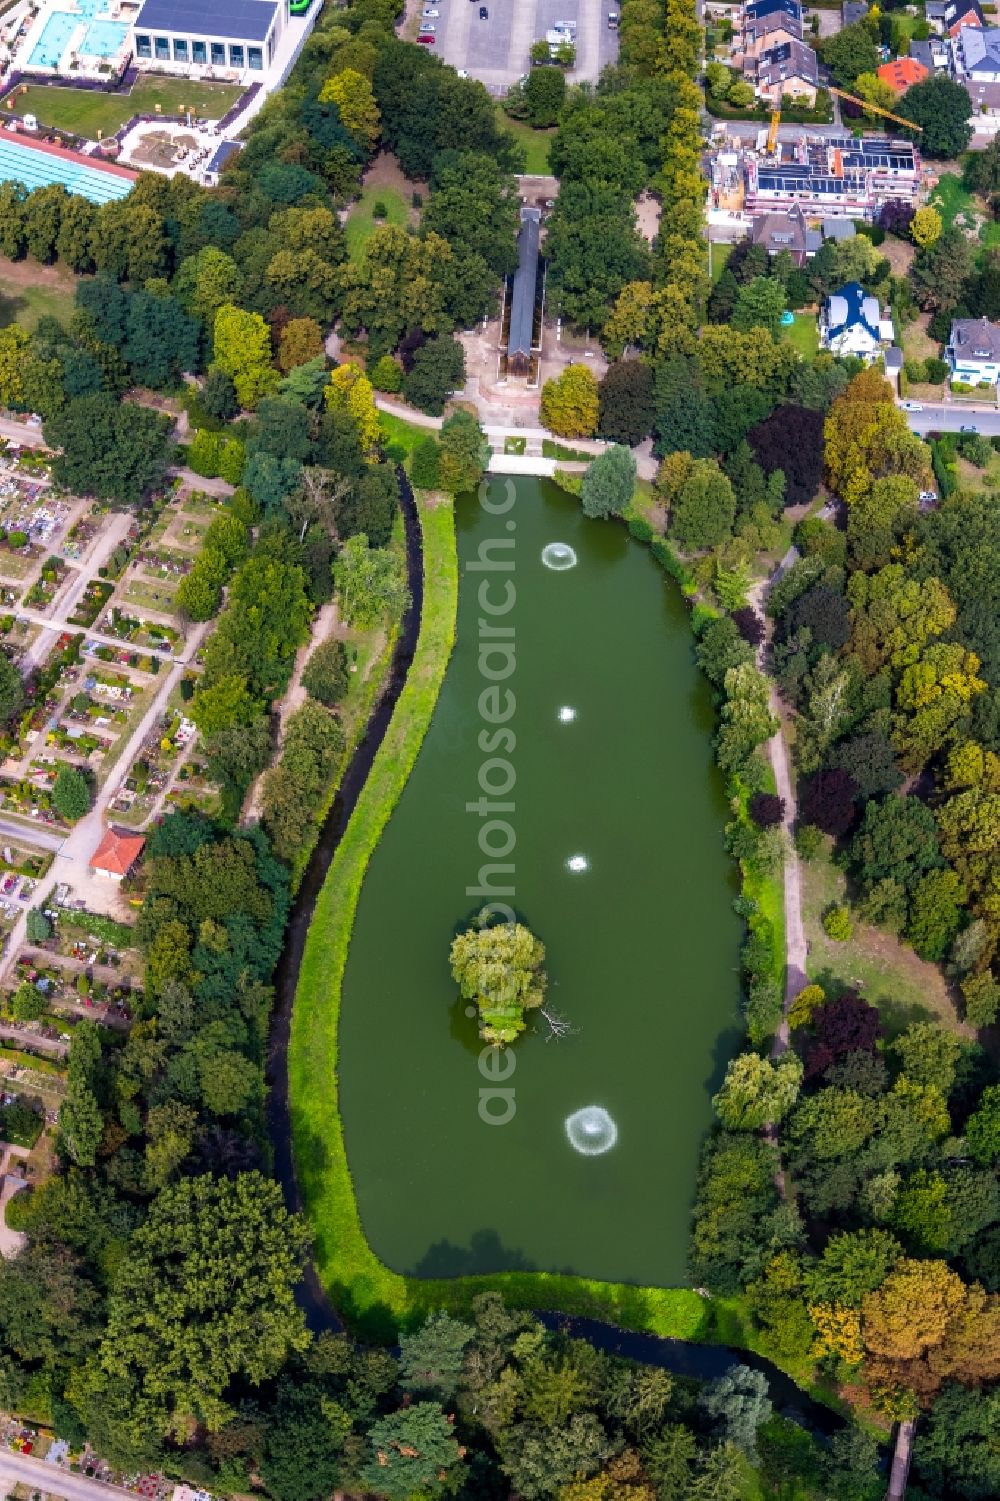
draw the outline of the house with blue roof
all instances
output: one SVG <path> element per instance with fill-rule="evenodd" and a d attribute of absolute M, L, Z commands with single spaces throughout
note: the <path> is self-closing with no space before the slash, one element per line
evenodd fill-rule
<path fill-rule="evenodd" d="M 882 353 L 883 345 L 891 343 L 893 335 L 891 320 L 883 319 L 878 299 L 855 281 L 846 284 L 826 299 L 821 312 L 819 331 L 821 346 L 837 356 L 854 355 L 869 363 Z"/>

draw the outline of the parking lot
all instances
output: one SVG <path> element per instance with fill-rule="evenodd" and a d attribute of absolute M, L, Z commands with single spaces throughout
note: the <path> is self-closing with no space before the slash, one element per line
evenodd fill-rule
<path fill-rule="evenodd" d="M 618 33 L 607 26 L 608 12 L 619 10 L 617 0 L 425 0 L 441 13 L 434 19 L 435 53 L 458 69 L 463 69 L 498 94 L 529 71 L 531 46 L 559 21 L 576 22 L 576 64 L 569 75 L 570 81 L 596 80 L 604 67 L 617 59 Z M 480 19 L 480 6 L 488 9 L 488 19 Z"/>

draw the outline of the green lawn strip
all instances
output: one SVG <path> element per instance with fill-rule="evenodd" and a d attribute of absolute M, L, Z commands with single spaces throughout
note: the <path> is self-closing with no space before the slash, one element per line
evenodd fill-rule
<path fill-rule="evenodd" d="M 565 462 L 577 462 L 590 463 L 595 455 L 586 451 L 574 449 L 547 438 L 542 441 L 543 456 Z"/>
<path fill-rule="evenodd" d="M 528 175 L 546 176 L 550 175 L 549 152 L 550 143 L 555 134 L 555 130 L 538 129 L 523 121 L 514 120 L 505 114 L 500 103 L 497 107 L 498 124 L 501 129 L 512 135 L 525 150 L 525 160 L 524 173 Z"/>
<path fill-rule="evenodd" d="M 725 242 L 710 242 L 711 277 L 713 284 L 719 280 L 728 263 L 734 248 L 732 244 Z"/>
<path fill-rule="evenodd" d="M 42 317 L 52 316 L 65 325 L 75 311 L 74 290 L 76 278 L 66 271 L 65 287 L 47 282 L 33 285 L 24 285 L 4 277 L 5 261 L 0 257 L 0 329 L 16 323 L 30 332 L 36 328 Z"/>
<path fill-rule="evenodd" d="M 410 456 L 417 445 L 428 437 L 437 437 L 436 429 L 415 424 L 393 414 L 380 411 L 379 418 L 386 444 L 397 445 L 406 449 L 407 458 L 406 467 Z"/>
<path fill-rule="evenodd" d="M 452 506 L 430 507 L 422 500 L 420 510 L 424 544 L 425 587 L 423 613 L 415 657 L 388 730 L 320 893 L 308 936 L 295 999 L 288 1056 L 290 1112 L 298 1180 L 314 1239 L 314 1259 L 321 1282 L 348 1323 L 370 1338 L 392 1339 L 401 1325 L 415 1324 L 432 1308 L 466 1311 L 476 1293 L 496 1288 L 515 1306 L 582 1314 L 675 1337 L 695 1338 L 705 1325 L 707 1302 L 689 1289 L 655 1289 L 603 1283 L 557 1274 L 516 1272 L 465 1278 L 425 1280 L 405 1277 L 384 1266 L 367 1244 L 359 1217 L 345 1151 L 336 1090 L 339 1009 L 343 976 L 358 899 L 369 859 L 404 788 L 428 728 L 454 642 L 458 581 Z"/>
<path fill-rule="evenodd" d="M 869 1003 L 877 1006 L 890 1037 L 899 1034 L 913 1020 L 934 1020 L 951 1029 L 959 1029 L 958 1017 L 940 970 L 917 955 L 889 933 L 853 919 L 853 937 L 845 943 L 829 939 L 822 926 L 822 915 L 828 906 L 845 901 L 846 878 L 825 850 L 811 860 L 801 862 L 803 893 L 803 922 L 809 947 L 808 976 L 835 994 L 841 988 L 858 988 Z"/>
<path fill-rule="evenodd" d="M 929 204 L 936 209 L 941 216 L 944 228 L 952 228 L 957 222 L 960 228 L 971 229 L 977 214 L 975 199 L 963 186 L 960 178 L 952 173 L 944 173 L 929 197 Z"/>
<path fill-rule="evenodd" d="M 796 313 L 794 324 L 781 326 L 781 338 L 788 342 L 807 360 L 812 360 L 819 351 L 819 333 L 816 317 L 812 314 Z"/>
<path fill-rule="evenodd" d="M 198 118 L 221 119 L 244 92 L 240 86 L 193 83 L 180 79 L 145 78 L 138 80 L 130 94 L 115 95 L 80 89 L 29 85 L 26 93 L 17 92 L 17 112 L 35 114 L 41 124 L 96 140 L 98 130 L 106 136 L 114 133 L 134 115 L 157 114 L 157 104 L 164 116 L 178 116 L 187 108 Z"/>
<path fill-rule="evenodd" d="M 345 231 L 348 253 L 351 259 L 357 261 L 362 258 L 367 241 L 379 224 L 406 226 L 409 219 L 409 206 L 399 191 L 389 186 L 371 185 L 363 189 L 360 197 L 351 208 L 345 227 Z M 381 204 L 385 210 L 385 217 L 377 222 L 374 217 L 375 204 Z"/>

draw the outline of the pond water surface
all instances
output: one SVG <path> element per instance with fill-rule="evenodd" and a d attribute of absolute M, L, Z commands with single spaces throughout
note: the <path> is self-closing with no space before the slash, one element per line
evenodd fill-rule
<path fill-rule="evenodd" d="M 711 753 L 708 691 L 693 662 L 689 626 L 676 586 L 620 525 L 586 520 L 577 502 L 546 481 L 493 481 L 486 506 L 470 495 L 457 504 L 461 586 L 457 643 L 427 739 L 365 878 L 345 976 L 339 1066 L 346 1146 L 365 1232 L 378 1257 L 399 1272 L 433 1276 L 523 1268 L 666 1286 L 685 1283 L 690 1204 L 711 1095 L 740 1039 L 734 878 L 721 838 L 727 811 Z M 485 1052 L 448 971 L 449 941 L 487 899 L 477 887 L 508 903 L 547 945 L 548 1000 L 573 1031 L 556 1041 L 540 1019 L 501 1057 Z"/>

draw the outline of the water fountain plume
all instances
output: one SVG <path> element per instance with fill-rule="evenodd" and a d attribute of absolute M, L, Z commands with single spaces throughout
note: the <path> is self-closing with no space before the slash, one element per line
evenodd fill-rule
<path fill-rule="evenodd" d="M 618 1133 L 617 1126 L 610 1114 L 603 1107 L 591 1105 L 580 1109 L 568 1116 L 565 1121 L 566 1134 L 573 1149 L 580 1154 L 591 1156 L 604 1154 L 616 1144 Z"/>

